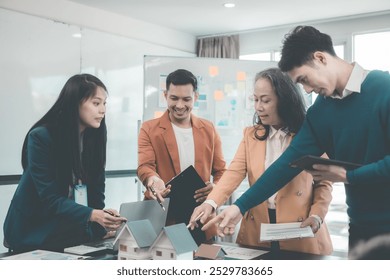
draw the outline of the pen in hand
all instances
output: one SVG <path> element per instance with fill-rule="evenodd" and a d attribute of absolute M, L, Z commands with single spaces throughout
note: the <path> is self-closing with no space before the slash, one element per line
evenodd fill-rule
<path fill-rule="evenodd" d="M 116 218 L 122 217 L 120 215 L 116 214 L 113 212 L 109 210 L 105 209 L 103 209 L 104 212 L 114 217 L 118 217 Z M 124 220 L 121 222 L 125 222 L 127 220 L 125 218 L 121 218 Z"/>
<path fill-rule="evenodd" d="M 117 215 L 112 212 L 112 211 L 105 209 L 103 209 L 104 212 L 112 216 L 116 217 L 120 217 L 120 215 Z"/>
<path fill-rule="evenodd" d="M 203 216 L 204 212 L 202 212 L 195 218 L 194 223 L 195 223 Z M 190 228 L 192 223 L 190 222 L 187 226 L 187 228 Z"/>
<path fill-rule="evenodd" d="M 147 188 L 149 188 L 149 189 L 156 198 L 157 201 L 163 210 L 166 211 L 165 207 L 164 206 L 161 201 L 157 195 L 157 194 L 154 188 L 152 187 L 154 186 L 151 186 Z"/>

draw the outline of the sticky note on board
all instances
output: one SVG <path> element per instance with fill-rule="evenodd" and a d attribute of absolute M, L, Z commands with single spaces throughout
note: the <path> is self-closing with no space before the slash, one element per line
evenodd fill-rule
<path fill-rule="evenodd" d="M 209 75 L 212 77 L 214 77 L 218 75 L 219 74 L 219 70 L 218 66 L 209 66 Z"/>
<path fill-rule="evenodd" d="M 239 81 L 245 81 L 246 79 L 246 72 L 240 71 L 239 70 L 236 74 L 236 80 Z"/>
<path fill-rule="evenodd" d="M 222 90 L 215 90 L 214 93 L 214 100 L 219 101 L 223 100 L 224 98 L 224 94 Z"/>

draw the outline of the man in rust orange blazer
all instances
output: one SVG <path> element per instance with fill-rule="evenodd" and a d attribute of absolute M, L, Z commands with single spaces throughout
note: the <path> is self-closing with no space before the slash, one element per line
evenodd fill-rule
<path fill-rule="evenodd" d="M 194 116 L 191 112 L 198 97 L 196 77 L 190 71 L 179 69 L 168 75 L 164 95 L 167 101 L 168 110 L 159 118 L 144 122 L 139 133 L 138 146 L 138 163 L 137 176 L 147 188 L 145 192 L 145 199 L 157 199 L 148 188 L 153 187 L 160 199 L 166 196 L 170 192 L 169 188 L 165 188 L 164 184 L 189 166 L 193 165 L 207 186 L 196 191 L 194 198 L 198 204 L 202 203 L 213 188 L 214 183 L 218 182 L 227 167 L 223 155 L 220 137 L 211 122 Z M 216 232 L 214 227 L 205 233 L 199 230 L 191 233 L 198 244 L 212 237 Z M 168 214 L 167 225 L 178 222 L 178 215 L 185 209 L 174 209 L 170 208 Z M 185 220 L 179 222 L 189 222 L 190 214 Z"/>

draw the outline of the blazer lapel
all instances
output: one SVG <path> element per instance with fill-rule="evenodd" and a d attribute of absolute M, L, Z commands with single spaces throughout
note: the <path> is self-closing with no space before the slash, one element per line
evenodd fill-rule
<path fill-rule="evenodd" d="M 181 170 L 180 167 L 180 161 L 179 157 L 177 144 L 175 135 L 173 129 L 172 125 L 169 119 L 169 111 L 167 110 L 163 115 L 161 118 L 160 122 L 160 126 L 164 131 L 162 132 L 162 136 L 164 140 L 171 161 L 175 171 L 175 175 L 179 174 Z"/>
<path fill-rule="evenodd" d="M 265 168 L 266 146 L 266 141 L 268 140 L 262 141 L 257 140 L 253 134 L 248 137 L 249 141 L 248 145 L 249 151 L 248 155 L 250 158 L 251 166 L 247 167 L 250 168 L 252 172 L 254 181 L 253 182 L 249 182 L 251 186 L 264 172 Z M 288 144 L 289 145 L 294 135 L 292 132 L 291 135 L 287 138 Z"/>
<path fill-rule="evenodd" d="M 265 164 L 265 156 L 266 148 L 265 141 L 261 141 L 255 138 L 254 134 L 252 132 L 251 134 L 248 138 L 249 143 L 248 144 L 249 151 L 247 153 L 250 159 L 251 165 L 247 167 L 250 168 L 254 177 L 250 178 L 252 182 L 249 182 L 251 186 L 264 172 L 265 167 L 264 162 Z"/>
<path fill-rule="evenodd" d="M 200 166 L 204 163 L 206 152 L 206 147 L 209 147 L 208 143 L 203 143 L 205 142 L 204 133 L 204 126 L 197 117 L 192 114 L 191 115 L 191 119 L 193 135 L 194 140 L 195 156 L 195 166 L 194 166 L 196 170 L 201 170 L 203 166 Z M 198 166 L 199 164 L 199 168 L 197 168 Z"/>

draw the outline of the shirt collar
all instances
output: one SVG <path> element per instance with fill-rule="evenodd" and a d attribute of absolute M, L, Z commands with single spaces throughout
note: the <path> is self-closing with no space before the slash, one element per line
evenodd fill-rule
<path fill-rule="evenodd" d="M 338 99 L 342 99 L 350 95 L 355 92 L 360 94 L 361 86 L 369 71 L 366 70 L 361 67 L 358 63 L 354 62 L 353 65 L 354 66 L 350 76 L 345 87 L 345 88 L 342 93 L 342 96 L 334 95 L 330 96 L 333 98 Z"/>
<path fill-rule="evenodd" d="M 284 128 L 282 128 L 278 129 L 278 130 L 271 126 L 269 126 L 270 128 L 269 134 L 268 138 L 271 139 L 277 136 L 282 136 L 284 138 L 288 135 L 288 131 Z"/>

